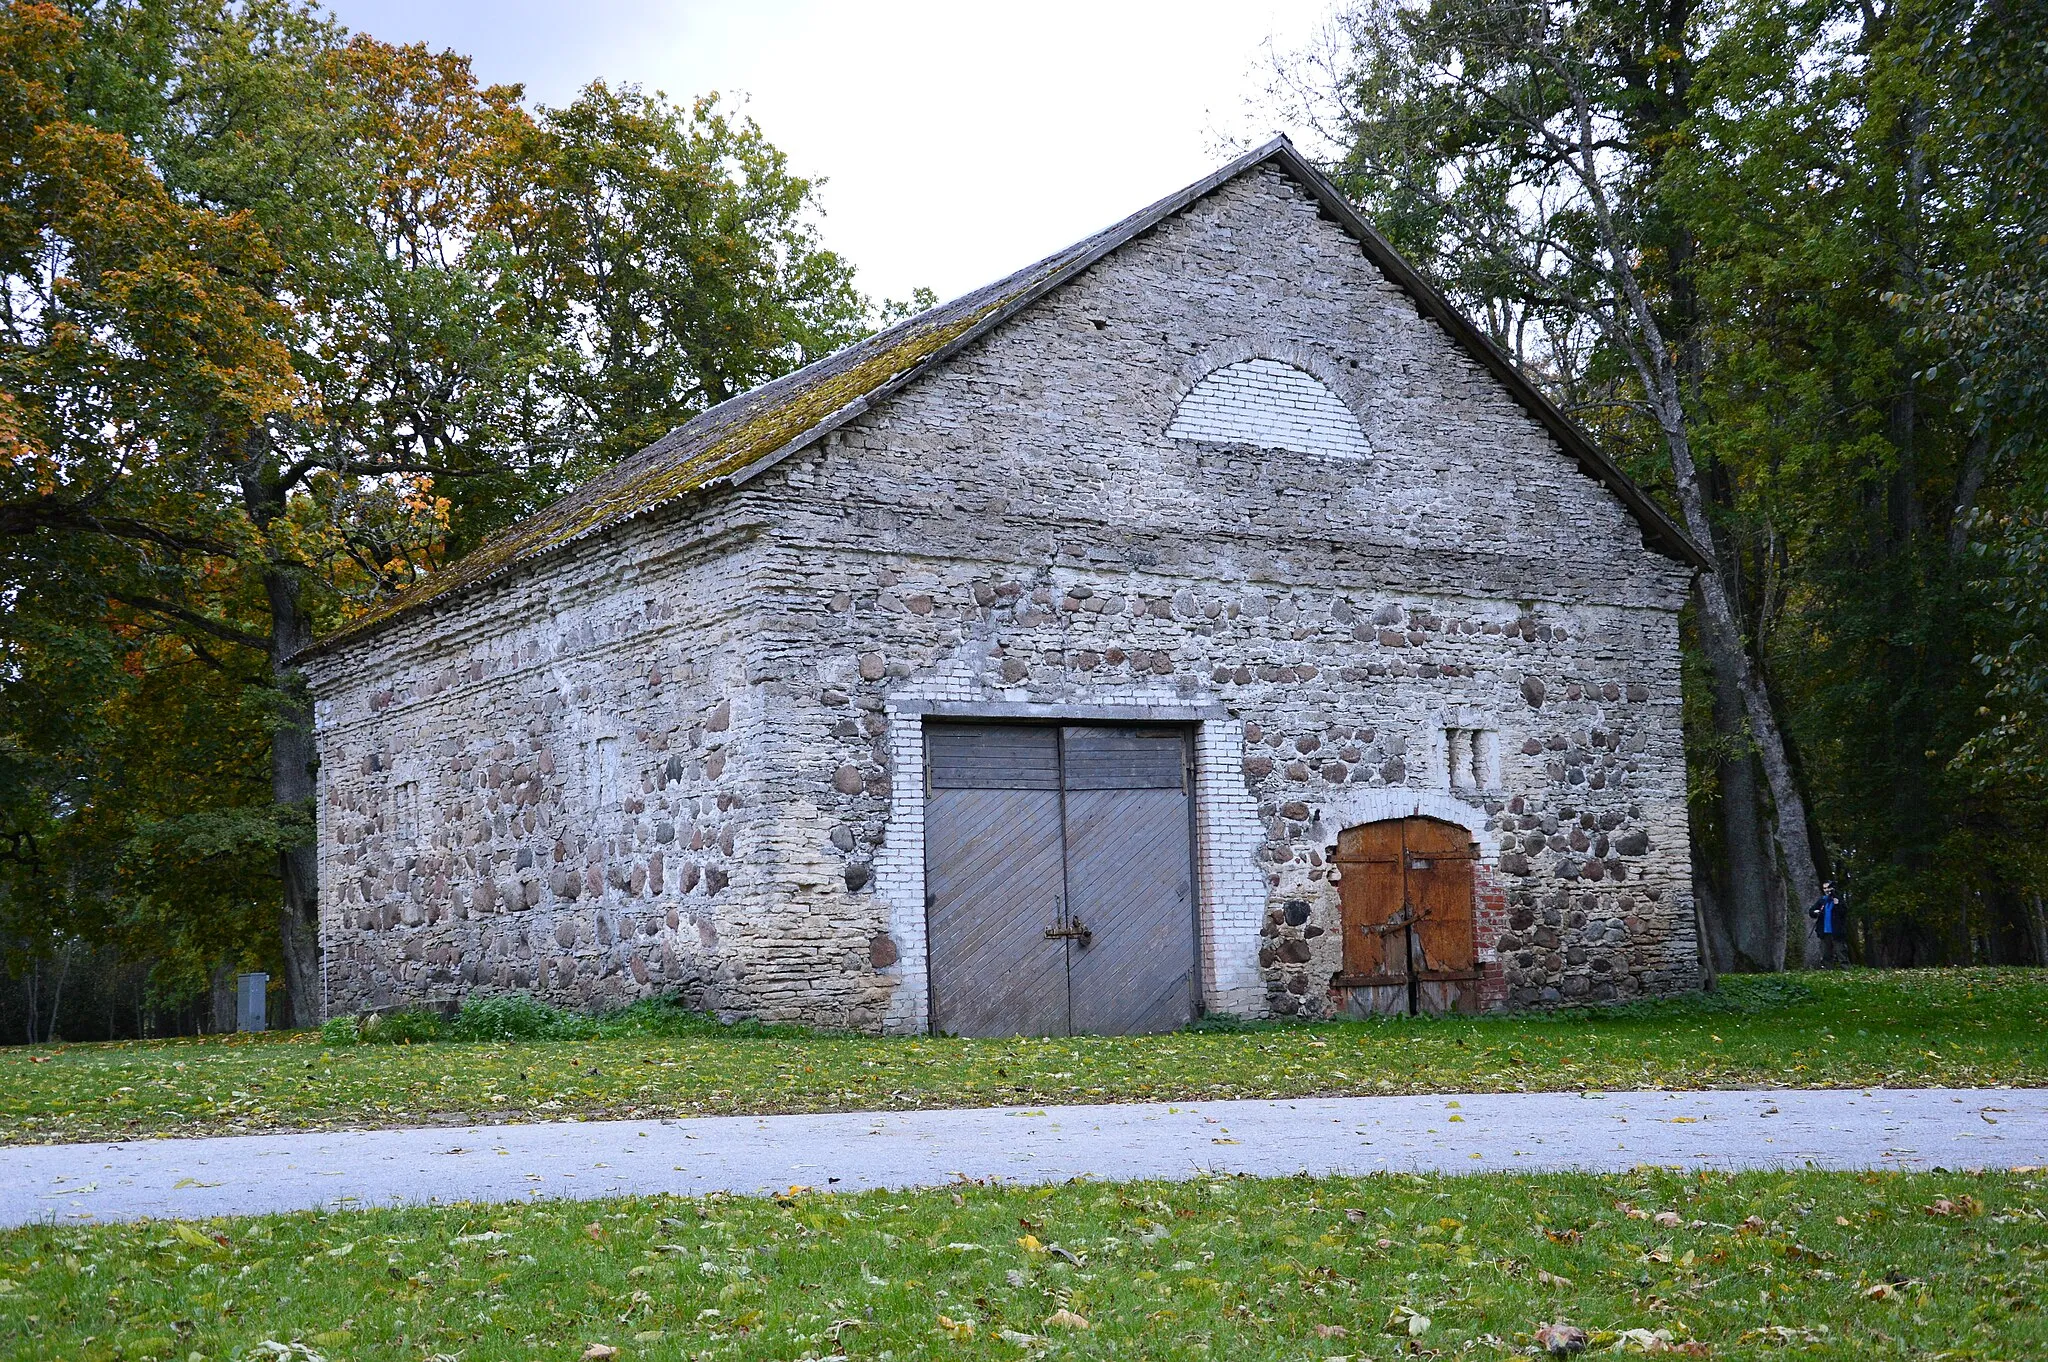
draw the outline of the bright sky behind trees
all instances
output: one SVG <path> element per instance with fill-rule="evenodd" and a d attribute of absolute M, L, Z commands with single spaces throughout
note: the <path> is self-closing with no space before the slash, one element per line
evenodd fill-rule
<path fill-rule="evenodd" d="M 1051 252 L 1204 174 L 1224 155 L 1226 138 L 1255 142 L 1281 130 L 1248 107 L 1268 81 L 1263 44 L 1299 49 L 1323 23 L 1329 0 L 1035 0 L 1031 3 L 960 3 L 956 0 L 581 0 L 332 0 L 331 11 L 348 26 L 393 43 L 421 41 L 471 54 L 481 80 L 524 83 L 532 100 L 561 106 L 587 81 L 637 82 L 680 99 L 715 90 L 738 97 L 801 175 L 824 178 L 824 241 L 854 262 L 863 291 L 902 299 L 921 284 L 948 298 Z"/>

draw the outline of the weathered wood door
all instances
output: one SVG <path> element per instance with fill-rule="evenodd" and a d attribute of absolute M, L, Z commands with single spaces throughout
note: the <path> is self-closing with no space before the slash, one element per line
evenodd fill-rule
<path fill-rule="evenodd" d="M 1045 937 L 1044 927 L 1061 916 L 1065 890 L 1057 729 L 1011 728 L 934 728 L 927 739 L 927 923 L 935 1027 L 960 1035 L 1066 1034 L 1068 1030 L 1066 942 Z"/>
<path fill-rule="evenodd" d="M 1476 1011 L 1479 974 L 1474 951 L 1474 849 L 1469 832 L 1453 824 L 1420 817 L 1369 824 L 1343 831 L 1335 855 L 1343 922 L 1343 967 L 1332 985 L 1346 992 L 1348 1009 L 1365 1014 Z"/>
<path fill-rule="evenodd" d="M 1195 999 L 1195 945 L 1188 750 L 1184 733 L 1159 728 L 934 724 L 927 734 L 927 907 L 934 1030 L 963 1035 L 1130 1033 L 1174 1029 L 1192 1018 Z"/>

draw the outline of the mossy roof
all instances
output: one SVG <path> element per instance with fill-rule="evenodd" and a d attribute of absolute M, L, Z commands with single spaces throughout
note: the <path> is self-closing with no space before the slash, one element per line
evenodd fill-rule
<path fill-rule="evenodd" d="M 1271 164 L 1293 178 L 1354 236 L 1377 266 L 1487 369 L 1561 442 L 1583 470 L 1613 490 L 1641 522 L 1648 546 L 1696 567 L 1707 563 L 1698 547 L 1498 350 L 1405 261 L 1286 140 L 1278 138 L 1165 199 L 1050 257 L 707 410 L 652 445 L 315 642 L 301 657 L 365 637 L 398 617 L 515 572 L 557 550 L 684 499 L 738 485 L 856 416 L 1119 247 L 1249 170 Z"/>

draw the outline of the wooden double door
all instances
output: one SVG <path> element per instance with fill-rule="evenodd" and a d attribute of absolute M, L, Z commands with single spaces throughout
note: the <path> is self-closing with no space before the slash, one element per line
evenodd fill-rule
<path fill-rule="evenodd" d="M 1477 1011 L 1480 976 L 1474 950 L 1474 867 L 1477 853 L 1468 830 L 1436 819 L 1415 817 L 1357 826 L 1341 833 L 1335 855 L 1343 923 L 1343 968 L 1333 981 L 1350 1012 L 1366 1014 L 1403 1014 Z"/>
<path fill-rule="evenodd" d="M 926 737 L 926 879 L 932 1027 L 940 1033 L 973 1036 L 1171 1031 L 1192 1019 L 1197 1001 L 1195 906 L 1191 827 L 1192 768 L 1185 730 L 1084 725 L 931 724 Z"/>

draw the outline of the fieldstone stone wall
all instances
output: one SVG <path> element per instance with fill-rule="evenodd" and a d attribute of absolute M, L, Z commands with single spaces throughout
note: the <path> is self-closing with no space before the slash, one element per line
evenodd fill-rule
<path fill-rule="evenodd" d="M 322 870 L 334 1008 L 522 983 L 582 1002 L 677 986 L 726 1012 L 872 1028 L 921 1029 L 928 977 L 920 912 L 922 716 L 932 712 L 1178 720 L 1197 731 L 1204 1000 L 1222 1011 L 1327 1015 L 1339 947 L 1325 851 L 1349 820 L 1425 805 L 1472 829 L 1484 857 L 1478 908 L 1487 1002 L 1535 1006 L 1671 991 L 1696 982 L 1680 731 L 1677 620 L 1689 570 L 1645 548 L 1638 525 L 1281 174 L 1249 172 L 1113 254 L 922 379 L 724 498 L 645 520 L 317 663 L 323 749 Z M 1256 358 L 1310 374 L 1357 418 L 1365 449 L 1320 453 L 1170 436 L 1181 403 L 1212 372 Z M 612 715 L 627 797 L 615 811 L 579 802 L 562 772 L 598 714 Z M 434 834 L 407 845 L 389 827 L 392 776 L 364 760 L 417 760 Z"/>
<path fill-rule="evenodd" d="M 411 1003 L 451 1003 L 474 991 L 529 991 L 562 1005 L 600 1007 L 667 990 L 712 1007 L 745 981 L 745 954 L 722 950 L 728 933 L 744 940 L 758 923 L 759 772 L 752 755 L 761 722 L 747 678 L 746 579 L 755 559 L 740 503 L 691 528 L 641 525 L 469 599 L 461 609 L 407 619 L 343 653 L 311 660 L 320 743 L 319 822 L 323 956 L 329 1014 Z"/>

